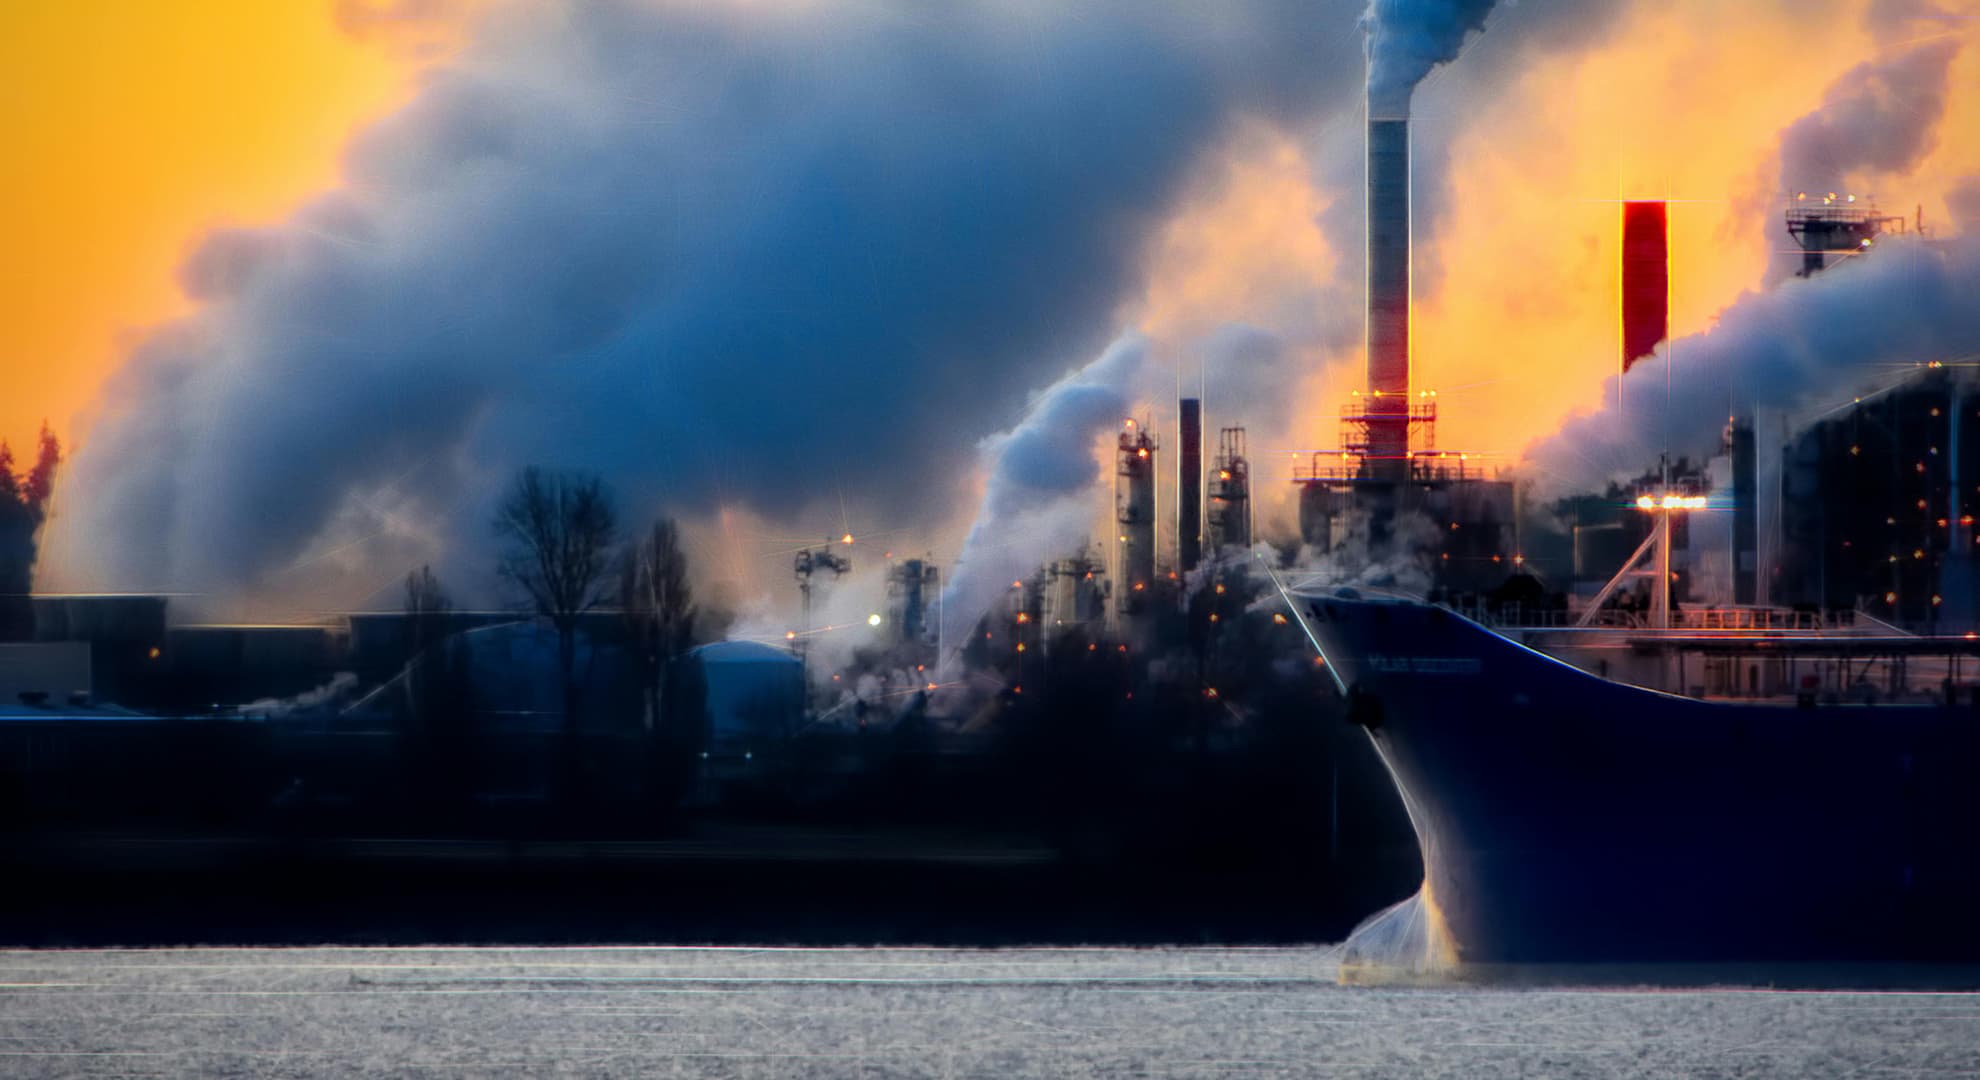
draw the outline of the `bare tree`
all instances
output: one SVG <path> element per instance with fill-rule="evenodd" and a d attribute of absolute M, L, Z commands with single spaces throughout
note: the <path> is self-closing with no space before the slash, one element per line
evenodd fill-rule
<path fill-rule="evenodd" d="M 445 639 L 451 603 L 439 581 L 428 566 L 422 565 L 418 571 L 408 573 L 405 582 L 404 615 L 406 691 L 413 702 L 415 718 L 424 726 L 430 706 L 424 659 L 429 650 Z"/>
<path fill-rule="evenodd" d="M 601 601 L 616 531 L 616 514 L 608 491 L 596 475 L 549 472 L 532 466 L 521 471 L 498 509 L 493 526 L 504 547 L 498 571 L 525 596 L 536 614 L 549 620 L 558 634 L 559 666 L 564 702 L 564 727 L 567 735 L 576 736 L 578 695 L 575 671 L 575 638 L 580 618 Z"/>
<path fill-rule="evenodd" d="M 620 602 L 636 647 L 644 695 L 644 725 L 650 732 L 662 717 L 663 672 L 691 645 L 697 613 L 676 523 L 669 517 L 655 522 L 649 533 L 627 551 L 621 565 Z"/>

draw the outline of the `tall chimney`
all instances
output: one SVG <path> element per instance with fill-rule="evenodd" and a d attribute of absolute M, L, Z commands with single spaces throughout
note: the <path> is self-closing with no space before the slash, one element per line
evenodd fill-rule
<path fill-rule="evenodd" d="M 1625 373 L 1638 359 L 1651 355 L 1668 334 L 1668 253 L 1666 204 L 1661 201 L 1627 201 L 1623 203 L 1622 256 L 1622 369 Z"/>
<path fill-rule="evenodd" d="M 1369 119 L 1367 151 L 1367 343 L 1369 472 L 1374 478 L 1401 481 L 1407 478 L 1409 383 L 1410 236 L 1410 170 L 1407 119 Z"/>
<path fill-rule="evenodd" d="M 1202 482 L 1202 432 L 1200 399 L 1184 398 L 1180 400 L 1179 418 L 1178 491 L 1178 570 L 1185 572 L 1195 569 L 1200 561 L 1202 524 L 1201 502 Z"/>

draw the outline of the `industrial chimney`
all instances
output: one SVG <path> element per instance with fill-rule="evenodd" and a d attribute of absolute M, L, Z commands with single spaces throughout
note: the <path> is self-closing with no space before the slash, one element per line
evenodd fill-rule
<path fill-rule="evenodd" d="M 1623 207 L 1621 254 L 1622 264 L 1622 371 L 1626 373 L 1635 362 L 1654 353 L 1655 349 L 1668 335 L 1668 233 L 1666 207 L 1663 201 L 1625 201 Z"/>
<path fill-rule="evenodd" d="M 1196 398 L 1182 398 L 1179 404 L 1178 503 L 1178 569 L 1186 573 L 1196 568 L 1201 559 L 1202 513 L 1202 439 L 1201 400 Z"/>
<path fill-rule="evenodd" d="M 1368 124 L 1367 155 L 1367 282 L 1368 470 L 1372 478 L 1397 482 L 1407 480 L 1408 468 L 1410 252 L 1410 206 L 1408 120 L 1371 117 Z"/>
<path fill-rule="evenodd" d="M 1116 504 L 1119 548 L 1115 585 L 1119 609 L 1126 614 L 1137 614 L 1146 610 L 1155 581 L 1155 537 L 1156 515 L 1155 494 L 1156 442 L 1136 420 L 1128 419 L 1118 439 L 1116 485 Z"/>

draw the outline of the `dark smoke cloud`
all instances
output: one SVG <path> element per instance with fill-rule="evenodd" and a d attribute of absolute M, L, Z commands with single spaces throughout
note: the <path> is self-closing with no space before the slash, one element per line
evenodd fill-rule
<path fill-rule="evenodd" d="M 1126 2 L 946 5 L 938 18 L 893 5 L 711 7 L 622 1 L 506 7 L 397 114 L 360 135 L 346 152 L 347 182 L 275 228 L 215 232 L 187 260 L 182 281 L 203 308 L 138 346 L 89 427 L 58 536 L 71 586 L 281 592 L 330 565 L 395 579 L 390 560 L 454 551 L 463 571 L 478 569 L 488 496 L 523 462 L 602 470 L 636 515 L 663 503 L 688 511 L 726 499 L 786 521 L 853 490 L 877 513 L 911 521 L 970 467 L 975 442 L 1019 412 L 1027 392 L 1102 344 L 1152 225 L 1169 209 L 1195 159 L 1239 113 L 1287 122 L 1354 100 L 1352 6 L 1256 0 L 1185 15 Z M 410 18 L 432 5 L 347 5 Z"/>
<path fill-rule="evenodd" d="M 1367 87 L 1370 115 L 1394 117 L 1408 116 L 1410 94 L 1435 66 L 1455 59 L 1469 34 L 1482 31 L 1496 0 L 1371 0 L 1363 19 L 1367 30 L 1368 81 Z"/>
<path fill-rule="evenodd" d="M 1961 44 L 1956 39 L 1941 39 L 1898 49 L 1853 68 L 1828 86 L 1821 108 L 1801 118 L 1783 134 L 1781 145 L 1781 186 L 1788 195 L 1803 191 L 1812 195 L 1850 192 L 1853 186 L 1875 178 L 1903 174 L 1917 165 L 1935 146 L 1937 128 L 1946 108 L 1948 72 Z"/>

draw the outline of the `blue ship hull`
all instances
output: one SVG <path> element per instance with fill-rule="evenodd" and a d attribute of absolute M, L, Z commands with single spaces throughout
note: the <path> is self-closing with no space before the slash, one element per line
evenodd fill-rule
<path fill-rule="evenodd" d="M 1971 962 L 1980 956 L 1980 711 L 1964 706 L 1733 704 L 1674 696 L 1598 678 L 1428 603 L 1347 593 L 1297 597 L 1305 623 L 1350 694 L 1350 711 L 1369 731 L 1411 813 L 1427 876 L 1419 897 L 1386 920 L 1412 922 L 1430 963 L 1487 964 L 1758 962 Z"/>

